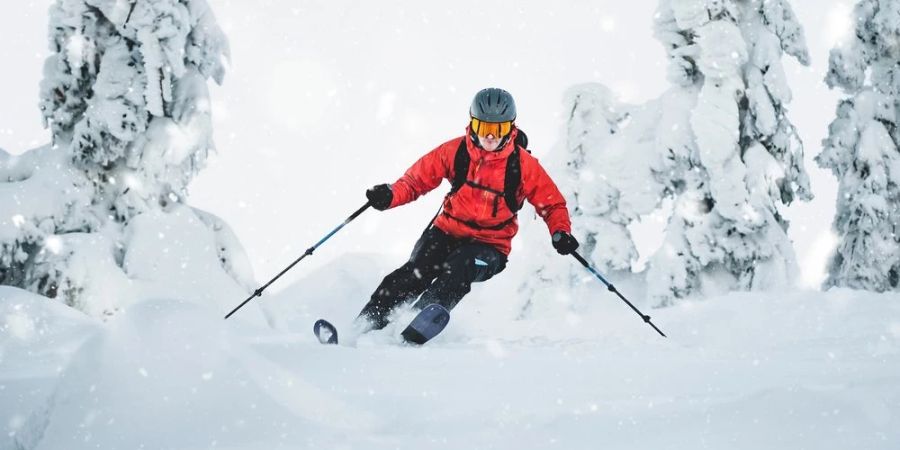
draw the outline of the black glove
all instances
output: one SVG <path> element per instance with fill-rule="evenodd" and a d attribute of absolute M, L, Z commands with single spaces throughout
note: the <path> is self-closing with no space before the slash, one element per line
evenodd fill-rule
<path fill-rule="evenodd" d="M 579 246 L 578 241 L 570 234 L 564 231 L 555 231 L 552 236 L 552 244 L 559 254 L 564 255 L 572 254 Z"/>
<path fill-rule="evenodd" d="M 371 206 L 380 211 L 383 211 L 389 208 L 393 199 L 393 195 L 390 184 L 380 184 L 375 186 L 374 186 L 366 191 L 366 196 Z"/>

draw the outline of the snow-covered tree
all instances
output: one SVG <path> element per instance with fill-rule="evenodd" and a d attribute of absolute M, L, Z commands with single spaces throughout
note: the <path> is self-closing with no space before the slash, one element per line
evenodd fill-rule
<path fill-rule="evenodd" d="M 778 205 L 812 198 L 803 162 L 802 144 L 787 116 L 786 105 L 792 99 L 781 60 L 785 53 L 808 65 L 808 57 L 802 30 L 786 0 L 661 0 L 656 16 L 655 33 L 665 46 L 669 56 L 668 79 L 674 84 L 664 102 L 662 116 L 670 118 L 658 128 L 657 144 L 662 160 L 653 162 L 658 179 L 674 197 L 674 209 L 662 247 L 652 259 L 648 277 L 648 293 L 656 305 L 666 305 L 677 299 L 712 290 L 748 290 L 788 284 L 797 272 L 795 256 L 786 234 L 787 222 L 778 211 Z"/>
<path fill-rule="evenodd" d="M 621 123 L 629 117 L 623 105 L 619 104 L 607 88 L 597 83 L 572 86 L 564 95 L 564 110 L 568 112 L 564 139 L 544 163 L 558 180 L 559 187 L 566 199 L 573 225 L 573 232 L 581 241 L 580 253 L 593 257 L 599 243 L 605 250 L 597 252 L 604 270 L 610 267 L 620 269 L 629 268 L 636 250 L 626 227 L 630 219 L 616 212 L 619 192 L 609 183 L 602 170 L 598 173 L 594 168 L 603 158 L 599 152 L 618 131 Z M 567 288 L 572 286 L 578 278 L 571 265 L 558 263 L 550 248 L 543 247 L 545 257 L 535 264 L 534 274 L 526 278 L 520 289 L 521 298 L 528 299 L 522 313 L 528 315 L 536 304 L 568 303 L 572 300 Z"/>
<path fill-rule="evenodd" d="M 50 8 L 49 35 L 52 54 L 46 60 L 40 92 L 40 104 L 46 125 L 52 130 L 53 143 L 16 157 L 0 156 L 0 206 L 13 217 L 0 224 L 0 281 L 58 299 L 94 315 L 110 314 L 120 307 L 124 292 L 137 281 L 166 283 L 168 287 L 199 281 L 178 280 L 191 276 L 168 271 L 209 260 L 237 284 L 250 285 L 249 263 L 227 226 L 215 217 L 184 205 L 187 185 L 201 167 L 213 146 L 207 78 L 222 82 L 228 50 L 227 42 L 205 0 L 57 0 Z M 191 255 L 186 250 L 200 241 L 206 244 Z M 233 303 L 233 297 L 215 300 Z"/>
<path fill-rule="evenodd" d="M 829 134 L 823 143 L 823 151 L 815 158 L 821 167 L 831 169 L 840 182 L 834 228 L 840 240 L 831 262 L 826 286 L 842 286 L 877 291 L 895 290 L 900 284 L 900 197 L 900 68 L 900 3 L 893 0 L 862 0 L 855 6 L 856 28 L 850 40 L 831 51 L 826 83 L 832 88 L 840 88 L 850 96 L 839 102 L 835 119 L 829 127 Z"/>
<path fill-rule="evenodd" d="M 619 280 L 630 275 L 633 265 L 639 256 L 628 226 L 657 207 L 660 201 L 662 186 L 654 180 L 648 160 L 653 157 L 654 149 L 652 135 L 658 121 L 659 109 L 654 102 L 642 107 L 620 103 L 608 89 L 601 84 L 589 83 L 571 87 L 564 95 L 564 109 L 568 114 L 561 142 L 555 146 L 545 162 L 565 196 L 572 220 L 574 234 L 580 241 L 579 253 L 586 257 L 601 271 Z M 544 308 L 555 303 L 570 304 L 577 295 L 573 290 L 585 281 L 583 267 L 571 264 L 561 264 L 550 246 L 544 245 L 545 257 L 537 258 L 533 274 L 527 278 L 520 290 L 521 297 L 527 299 L 526 312 L 536 307 Z M 592 292 L 596 292 L 596 280 L 588 280 Z"/>
<path fill-rule="evenodd" d="M 66 147 L 80 168 L 88 172 L 99 192 L 119 220 L 124 220 L 139 212 L 183 198 L 186 185 L 204 162 L 211 147 L 210 104 L 205 80 L 210 77 L 221 83 L 228 51 L 226 42 L 204 0 L 115 1 L 111 0 L 69 0 L 57 2 L 51 7 L 50 32 L 52 54 L 46 61 L 41 90 L 41 107 L 45 121 L 53 130 L 54 144 Z"/>
<path fill-rule="evenodd" d="M 551 166 L 565 166 L 561 171 L 561 189 L 566 196 L 573 223 L 573 230 L 582 242 L 579 252 L 590 258 L 604 270 L 629 270 L 633 261 L 637 259 L 637 252 L 627 227 L 636 217 L 634 212 L 620 209 L 621 190 L 615 185 L 614 168 L 610 166 L 610 157 L 614 152 L 610 141 L 621 133 L 621 125 L 631 117 L 627 106 L 617 102 L 607 88 L 598 84 L 586 84 L 571 87 L 564 96 L 564 110 L 569 112 L 566 128 L 567 134 L 563 151 L 554 153 Z"/>

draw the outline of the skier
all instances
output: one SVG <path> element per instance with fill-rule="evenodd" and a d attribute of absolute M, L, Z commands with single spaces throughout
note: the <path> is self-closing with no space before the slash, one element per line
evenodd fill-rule
<path fill-rule="evenodd" d="M 452 185 L 441 209 L 416 243 L 408 262 L 385 277 L 359 315 L 357 327 L 362 331 L 385 328 L 392 310 L 400 304 L 416 300 L 414 308 L 421 309 L 435 302 L 450 311 L 469 292 L 472 283 L 485 281 L 504 270 L 511 247 L 511 240 L 518 232 L 517 213 L 527 199 L 546 223 L 552 237 L 552 245 L 562 256 L 574 252 L 579 244 L 573 236 L 565 200 L 555 184 L 535 158 L 526 150 L 527 136 L 515 126 L 516 108 L 513 98 L 506 90 L 488 87 L 478 92 L 472 101 L 466 134 L 444 143 L 422 157 L 393 184 L 379 184 L 367 190 L 366 195 L 371 205 L 381 211 L 408 203 L 436 188 L 444 178 Z"/>

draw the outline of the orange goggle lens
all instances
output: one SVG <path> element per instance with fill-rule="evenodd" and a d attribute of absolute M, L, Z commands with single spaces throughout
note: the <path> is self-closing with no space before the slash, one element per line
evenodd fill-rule
<path fill-rule="evenodd" d="M 497 138 L 501 138 L 509 134 L 512 128 L 513 122 L 511 121 L 497 123 L 491 122 L 485 122 L 473 117 L 471 120 L 471 129 L 480 137 L 485 137 L 489 135 L 492 135 Z"/>

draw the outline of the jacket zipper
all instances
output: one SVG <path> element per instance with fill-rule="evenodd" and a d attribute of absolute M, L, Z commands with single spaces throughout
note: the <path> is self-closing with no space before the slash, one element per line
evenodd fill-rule
<path fill-rule="evenodd" d="M 487 196 L 488 192 L 483 190 L 481 197 L 482 197 L 481 208 L 479 212 L 478 217 L 483 217 L 486 210 L 487 204 Z M 478 178 L 478 173 L 484 160 L 482 155 L 478 160 L 475 166 L 474 179 L 481 185 L 479 176 Z"/>

